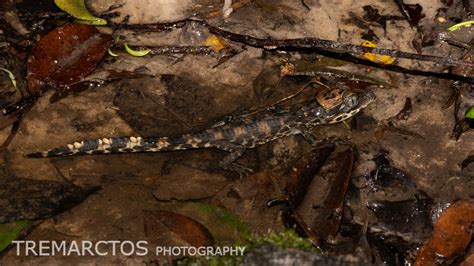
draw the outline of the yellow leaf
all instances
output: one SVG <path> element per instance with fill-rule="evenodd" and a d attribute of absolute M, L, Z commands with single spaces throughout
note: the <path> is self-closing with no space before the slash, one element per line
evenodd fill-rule
<path fill-rule="evenodd" d="M 224 41 L 220 38 L 214 35 L 212 35 L 205 40 L 204 45 L 207 46 L 211 47 L 214 51 L 214 52 L 218 53 L 218 52 L 227 47 L 227 46 Z"/>
<path fill-rule="evenodd" d="M 371 53 L 366 53 L 362 54 L 362 56 L 370 61 L 385 64 L 392 64 L 396 59 L 396 57 L 392 57 L 385 55 L 378 55 Z M 367 47 L 376 47 L 376 44 L 372 42 L 365 40 L 361 43 L 362 46 Z"/>

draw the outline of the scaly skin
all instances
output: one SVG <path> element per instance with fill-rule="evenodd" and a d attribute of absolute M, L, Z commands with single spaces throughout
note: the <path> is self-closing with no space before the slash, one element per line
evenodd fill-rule
<path fill-rule="evenodd" d="M 351 117 L 376 99 L 373 92 L 369 90 L 355 93 L 345 89 L 330 89 L 317 96 L 317 100 L 306 105 L 297 111 L 272 115 L 260 115 L 248 120 L 236 122 L 212 128 L 193 134 L 187 134 L 177 137 L 114 137 L 80 141 L 50 150 L 28 154 L 29 157 L 52 157 L 88 154 L 100 154 L 148 152 L 172 151 L 199 148 L 215 148 L 227 151 L 231 153 L 221 161 L 220 165 L 225 169 L 235 171 L 242 175 L 251 170 L 240 165 L 235 162 L 246 150 L 286 136 L 301 134 L 311 143 L 316 142 L 310 131 L 314 126 L 331 124 L 340 122 Z"/>

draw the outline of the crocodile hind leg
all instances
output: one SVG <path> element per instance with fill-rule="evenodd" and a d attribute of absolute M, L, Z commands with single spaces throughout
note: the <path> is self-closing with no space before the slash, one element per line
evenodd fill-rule
<path fill-rule="evenodd" d="M 306 130 L 301 132 L 301 134 L 310 145 L 314 148 L 316 148 L 327 145 L 332 146 L 335 144 L 349 145 L 346 141 L 337 138 L 331 137 L 322 139 L 318 139 L 313 132 L 309 131 L 310 130 Z"/>
<path fill-rule="evenodd" d="M 301 125 L 296 127 L 296 129 L 300 131 L 300 133 L 311 146 L 316 146 L 320 143 L 319 142 L 317 138 L 313 132 L 310 129 L 303 125 Z"/>
<path fill-rule="evenodd" d="M 312 146 L 317 146 L 320 142 L 314 134 L 310 131 L 306 129 L 307 130 L 303 130 L 301 134 L 302 134 L 306 141 Z"/>
<path fill-rule="evenodd" d="M 246 149 L 242 146 L 226 142 L 222 142 L 215 144 L 216 148 L 229 152 L 229 154 L 220 161 L 219 164 L 220 167 L 226 170 L 237 172 L 241 178 L 250 174 L 253 173 L 253 170 L 235 162 L 235 161 L 242 156 Z"/>

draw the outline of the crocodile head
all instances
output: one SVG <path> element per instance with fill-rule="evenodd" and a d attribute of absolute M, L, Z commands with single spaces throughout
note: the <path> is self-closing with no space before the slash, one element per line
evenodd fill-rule
<path fill-rule="evenodd" d="M 316 102 L 302 108 L 305 117 L 311 125 L 331 124 L 340 122 L 352 117 L 376 99 L 374 93 L 369 89 L 358 91 L 354 91 L 346 87 L 330 88 L 317 95 Z"/>

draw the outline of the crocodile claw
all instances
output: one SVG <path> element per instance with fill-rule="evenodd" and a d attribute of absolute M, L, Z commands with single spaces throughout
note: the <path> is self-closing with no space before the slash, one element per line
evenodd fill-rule
<path fill-rule="evenodd" d="M 221 167 L 226 170 L 235 172 L 239 174 L 239 178 L 241 179 L 246 176 L 248 176 L 254 173 L 254 171 L 250 168 L 244 166 L 240 164 L 234 163 L 227 165 L 222 165 L 221 163 Z"/>

